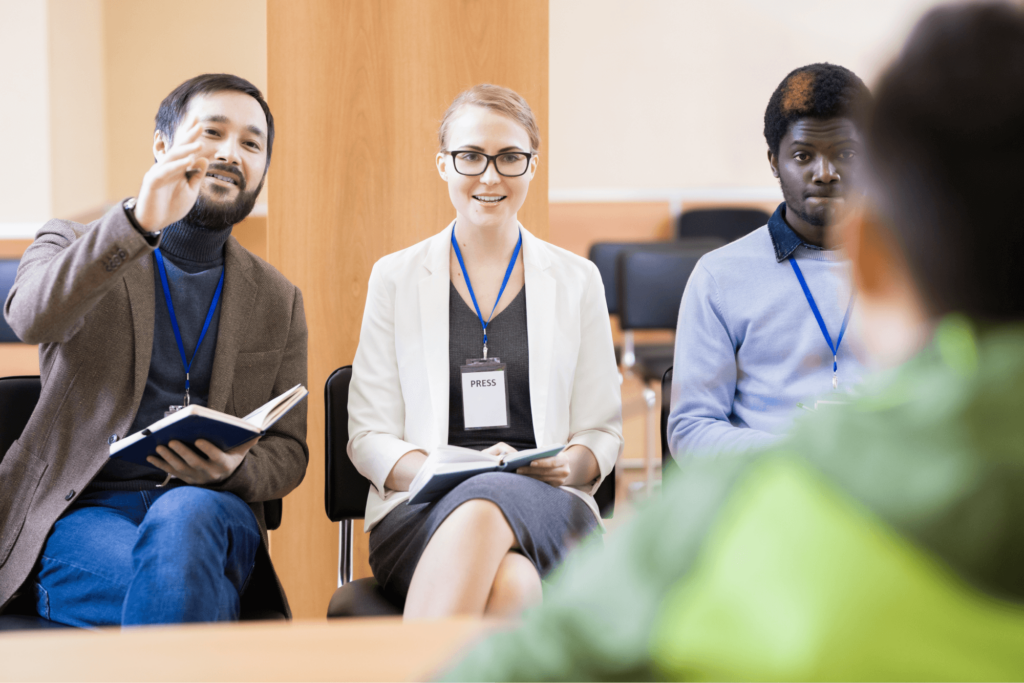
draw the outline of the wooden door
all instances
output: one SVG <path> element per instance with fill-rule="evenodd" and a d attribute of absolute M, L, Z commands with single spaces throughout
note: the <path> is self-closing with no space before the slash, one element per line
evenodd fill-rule
<path fill-rule="evenodd" d="M 451 100 L 464 89 L 485 82 L 508 86 L 528 99 L 546 136 L 548 103 L 548 1 L 541 0 L 267 0 L 268 99 L 276 120 L 276 137 L 269 182 L 268 252 L 270 261 L 303 290 L 309 332 L 309 467 L 303 484 L 285 500 L 283 527 L 272 534 L 271 552 L 297 617 L 323 617 L 337 580 L 337 525 L 329 522 L 324 513 L 324 381 L 333 370 L 352 361 L 356 349 L 370 270 L 376 259 L 436 234 L 455 216 L 445 188 L 434 167 L 437 125 Z M 546 147 L 543 139 L 540 168 L 519 218 L 534 234 L 548 238 Z M 356 576 L 368 576 L 367 538 L 357 523 Z"/>

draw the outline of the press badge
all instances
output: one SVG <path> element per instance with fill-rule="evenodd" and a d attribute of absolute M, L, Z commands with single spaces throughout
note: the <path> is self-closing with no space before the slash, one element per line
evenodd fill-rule
<path fill-rule="evenodd" d="M 509 396 L 505 363 L 501 363 L 498 357 L 484 359 L 467 359 L 466 365 L 461 366 L 461 378 L 463 405 L 464 427 L 467 431 L 491 428 L 509 428 Z"/>

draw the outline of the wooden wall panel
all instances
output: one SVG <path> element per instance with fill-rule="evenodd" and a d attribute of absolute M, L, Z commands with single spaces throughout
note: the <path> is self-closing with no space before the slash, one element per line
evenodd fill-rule
<path fill-rule="evenodd" d="M 33 240 L 29 239 L 0 239 L 0 259 L 16 259 L 20 260 L 24 252 L 31 244 Z"/>
<path fill-rule="evenodd" d="M 322 617 L 337 578 L 337 527 L 327 521 L 323 506 L 324 382 L 333 369 L 351 363 L 356 349 L 369 272 L 376 259 L 436 234 L 455 216 L 445 187 L 435 171 L 436 128 L 448 104 L 462 90 L 485 81 L 514 88 L 531 103 L 546 143 L 548 99 L 548 4 L 546 0 L 345 0 L 268 0 L 268 97 L 277 125 L 269 203 L 268 259 L 303 290 L 310 334 L 309 363 L 309 468 L 303 485 L 285 500 L 283 527 L 272 535 L 273 556 L 297 617 Z M 548 238 L 547 170 L 542 142 L 540 167 L 519 220 L 539 237 Z M 366 536 L 359 533 L 356 574 L 366 575 Z"/>
<path fill-rule="evenodd" d="M 32 344 L 6 342 L 0 344 L 0 377 L 24 375 L 39 375 L 39 346 Z"/>
<path fill-rule="evenodd" d="M 267 243 L 268 220 L 266 216 L 250 216 L 233 227 L 232 234 L 242 246 L 254 254 L 265 260 L 268 258 Z"/>
<path fill-rule="evenodd" d="M 551 242 L 583 257 L 587 257 L 591 246 L 598 242 L 639 241 L 667 240 L 672 238 L 672 218 L 668 202 L 592 202 L 588 203 L 553 203 L 550 207 L 550 236 Z"/>

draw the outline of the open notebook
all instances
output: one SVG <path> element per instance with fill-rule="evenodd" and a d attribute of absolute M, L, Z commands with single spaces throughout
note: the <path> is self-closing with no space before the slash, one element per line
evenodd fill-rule
<path fill-rule="evenodd" d="M 527 465 L 534 460 L 555 456 L 564 449 L 565 445 L 549 446 L 521 451 L 503 456 L 494 456 L 475 450 L 461 447 L 444 445 L 432 451 L 411 483 L 409 490 L 411 496 L 407 503 L 414 504 L 433 502 L 462 482 L 476 475 L 489 472 L 514 472 L 519 468 Z"/>
<path fill-rule="evenodd" d="M 242 418 L 230 415 L 202 406 L 194 405 L 186 407 L 113 444 L 110 449 L 110 457 L 152 467 L 145 458 L 156 453 L 156 447 L 176 440 L 191 446 L 197 439 L 204 439 L 212 443 L 222 450 L 227 451 L 256 437 L 264 435 L 270 427 L 307 396 L 308 392 L 302 385 L 297 385 Z"/>

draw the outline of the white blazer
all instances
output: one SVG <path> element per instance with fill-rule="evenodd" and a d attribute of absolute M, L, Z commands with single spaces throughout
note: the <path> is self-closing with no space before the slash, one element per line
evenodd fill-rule
<path fill-rule="evenodd" d="M 358 471 L 372 482 L 367 502 L 364 528 L 368 531 L 396 506 L 408 499 L 409 493 L 385 490 L 384 482 L 401 456 L 417 448 L 427 452 L 449 441 L 449 264 L 453 223 L 442 232 L 418 244 L 380 259 L 372 269 L 349 395 L 349 455 Z M 581 497 L 601 521 L 593 494 L 612 469 L 623 447 L 620 388 L 603 285 L 597 268 L 590 261 L 542 241 L 520 226 L 522 232 L 529 352 L 530 395 L 534 433 L 537 446 L 562 443 L 586 445 L 595 455 L 602 473 L 595 483 L 581 487 L 562 487 Z"/>

